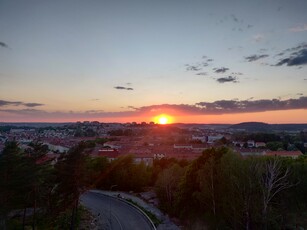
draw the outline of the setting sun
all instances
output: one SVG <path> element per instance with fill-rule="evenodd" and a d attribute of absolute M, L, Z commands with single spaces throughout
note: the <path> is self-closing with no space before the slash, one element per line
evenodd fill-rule
<path fill-rule="evenodd" d="M 167 124 L 168 123 L 168 119 L 165 117 L 160 117 L 159 120 L 159 124 Z"/>
<path fill-rule="evenodd" d="M 155 123 L 165 125 L 165 124 L 169 124 L 172 123 L 172 119 L 173 121 L 172 117 L 168 116 L 170 115 L 161 114 L 161 115 L 155 117 L 154 119 Z"/>

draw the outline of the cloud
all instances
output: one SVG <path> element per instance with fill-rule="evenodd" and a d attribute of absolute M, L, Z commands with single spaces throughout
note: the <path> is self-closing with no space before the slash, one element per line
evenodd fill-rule
<path fill-rule="evenodd" d="M 205 67 L 209 66 L 210 62 L 212 62 L 215 60 L 211 58 L 208 58 L 208 57 L 204 55 L 200 58 L 204 60 L 201 60 L 200 62 L 192 64 L 187 64 L 185 65 L 186 69 L 186 71 L 200 71 Z"/>
<path fill-rule="evenodd" d="M 263 41 L 265 37 L 263 37 L 265 36 L 261 34 L 258 34 L 254 35 L 252 39 L 253 39 L 253 41 L 258 43 L 259 42 Z"/>
<path fill-rule="evenodd" d="M 117 86 L 113 88 L 116 88 L 114 89 L 123 90 L 135 90 L 133 88 L 120 86 Z"/>
<path fill-rule="evenodd" d="M 36 103 L 23 103 L 24 106 L 29 107 L 34 107 L 41 106 L 44 104 Z"/>
<path fill-rule="evenodd" d="M 0 46 L 4 48 L 8 48 L 8 45 L 6 43 L 2 42 L 0 42 Z"/>
<path fill-rule="evenodd" d="M 232 13 L 231 18 L 232 18 L 234 22 L 238 23 L 239 21 L 239 19 L 233 14 Z"/>
<path fill-rule="evenodd" d="M 286 64 L 288 66 L 297 66 L 306 65 L 307 63 L 307 46 L 306 48 L 302 48 L 301 50 L 293 52 L 289 57 L 278 60 L 280 61 L 273 66 L 280 66 Z"/>
<path fill-rule="evenodd" d="M 37 103 L 27 103 L 19 101 L 10 101 L 0 100 L 0 107 L 5 106 L 18 106 L 33 107 L 42 106 L 45 104 Z"/>
<path fill-rule="evenodd" d="M 103 110 L 88 110 L 84 112 L 87 113 L 92 114 L 101 113 L 105 111 Z M 73 111 L 72 112 L 73 114 Z"/>
<path fill-rule="evenodd" d="M 291 98 L 286 100 L 276 99 L 269 99 L 251 100 L 254 98 L 250 98 L 247 100 L 220 100 L 212 102 L 200 102 L 193 105 L 183 104 L 167 104 L 147 106 L 142 107 L 137 110 L 137 112 L 146 113 L 158 113 L 166 111 L 174 111 L 185 114 L 198 115 L 216 115 L 227 114 L 246 113 L 261 112 L 281 110 L 307 109 L 307 97 L 301 97 L 297 99 Z"/>
<path fill-rule="evenodd" d="M 243 73 L 239 72 L 233 72 L 230 74 L 237 75 L 243 75 Z"/>
<path fill-rule="evenodd" d="M 262 55 L 253 55 L 246 57 L 245 58 L 246 61 L 251 62 L 256 61 L 260 59 L 268 57 L 270 55 L 264 54 Z"/>
<path fill-rule="evenodd" d="M 199 71 L 202 69 L 198 66 L 194 65 L 185 65 L 187 66 L 186 69 L 188 71 Z"/>
<path fill-rule="evenodd" d="M 127 108 L 130 109 L 137 110 L 139 109 L 133 106 L 128 106 Z"/>
<path fill-rule="evenodd" d="M 291 32 L 297 33 L 298 32 L 303 32 L 307 31 L 307 24 L 303 24 L 305 25 L 294 26 L 296 27 L 292 27 L 288 30 Z"/>
<path fill-rule="evenodd" d="M 221 83 L 225 83 L 230 82 L 237 83 L 238 82 L 236 77 L 232 76 L 227 76 L 229 77 L 224 77 L 216 79 L 217 82 Z"/>
<path fill-rule="evenodd" d="M 262 53 L 264 52 L 267 52 L 268 50 L 269 49 L 262 48 L 258 51 Z"/>
<path fill-rule="evenodd" d="M 206 73 L 208 72 L 199 72 L 201 73 L 196 73 L 196 75 L 205 76 L 209 75 Z"/>
<path fill-rule="evenodd" d="M 223 67 L 219 68 L 215 68 L 212 70 L 216 70 L 213 72 L 218 73 L 224 73 L 229 70 L 229 68 Z"/>
<path fill-rule="evenodd" d="M 254 100 L 255 101 L 247 100 L 238 101 L 234 100 L 223 100 L 212 102 L 213 103 L 203 102 L 195 104 L 200 107 L 202 111 L 206 111 L 207 113 L 214 114 L 237 113 L 263 112 L 268 111 L 282 110 L 301 109 L 307 109 L 307 97 L 301 97 L 297 99 L 289 99 L 285 100 L 275 99 L 268 100 L 270 99 Z"/>
<path fill-rule="evenodd" d="M 105 112 L 102 110 L 76 111 L 60 112 L 62 111 L 51 112 L 34 109 L 0 109 L 0 113 L 2 121 L 9 120 L 16 117 L 25 121 L 29 121 L 48 120 L 52 119 L 59 120 L 70 120 L 109 118 L 132 117 L 148 115 L 146 116 L 155 116 L 162 113 L 189 115 L 218 115 L 227 114 L 248 113 L 272 111 L 283 110 L 307 109 L 307 96 L 302 96 L 298 98 L 292 98 L 284 100 L 280 99 L 268 99 L 252 100 L 252 98 L 245 100 L 239 100 L 235 99 L 227 100 L 220 100 L 212 102 L 199 102 L 191 105 L 187 104 L 165 104 L 145 106 L 137 108 L 132 106 L 129 106 L 132 111 L 110 112 Z"/>

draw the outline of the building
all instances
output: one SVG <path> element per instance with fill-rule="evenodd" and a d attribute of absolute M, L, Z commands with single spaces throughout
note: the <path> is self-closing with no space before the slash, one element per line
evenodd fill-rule
<path fill-rule="evenodd" d="M 265 151 L 265 156 L 271 156 L 286 157 L 290 157 L 294 159 L 298 158 L 298 157 L 303 155 L 302 152 L 298 151 L 267 151 L 266 153 Z"/>

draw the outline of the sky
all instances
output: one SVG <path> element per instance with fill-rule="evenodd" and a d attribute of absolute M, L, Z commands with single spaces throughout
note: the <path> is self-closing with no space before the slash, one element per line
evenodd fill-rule
<path fill-rule="evenodd" d="M 272 123 L 307 123 L 307 0 L 301 0 L 198 0 L 65 0 L 0 0 L 0 122 L 62 122 L 92 120 L 103 122 L 113 122 L 152 121 L 157 116 L 165 114 L 171 117 L 173 122 L 196 123 L 236 123 L 250 121 L 258 121 Z"/>

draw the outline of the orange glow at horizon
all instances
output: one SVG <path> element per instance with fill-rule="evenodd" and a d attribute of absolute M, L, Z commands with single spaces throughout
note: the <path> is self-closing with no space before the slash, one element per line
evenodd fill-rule
<path fill-rule="evenodd" d="M 162 115 L 159 115 L 155 117 L 154 116 L 154 121 L 155 123 L 163 125 L 173 123 L 173 118 L 171 116 L 164 114 L 160 114 Z"/>

